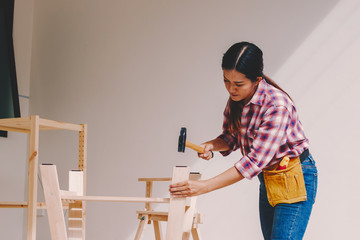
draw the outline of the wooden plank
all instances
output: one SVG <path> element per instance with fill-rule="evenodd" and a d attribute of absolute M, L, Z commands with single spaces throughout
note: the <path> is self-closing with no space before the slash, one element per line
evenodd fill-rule
<path fill-rule="evenodd" d="M 171 197 L 170 200 L 168 220 L 167 228 L 166 233 L 166 240 L 180 240 L 182 239 L 183 227 L 185 211 L 186 198 L 177 198 Z M 188 180 L 189 178 L 189 168 L 187 167 L 174 167 L 173 172 L 172 183 L 175 183 Z"/>
<path fill-rule="evenodd" d="M 149 217 L 149 222 L 153 220 L 154 221 L 167 221 L 168 219 L 168 213 L 166 212 L 160 212 L 144 211 L 137 211 L 138 217 L 138 219 L 141 219 L 145 215 Z"/>
<path fill-rule="evenodd" d="M 0 130 L 4 131 L 15 132 L 25 133 L 29 134 L 30 132 L 30 130 L 21 128 L 16 128 L 8 127 L 0 126 Z"/>
<path fill-rule="evenodd" d="M 17 128 L 20 132 L 24 132 L 31 129 L 31 124 L 32 118 L 38 118 L 39 120 L 39 129 L 40 131 L 45 130 L 63 130 L 82 131 L 83 127 L 79 124 L 75 124 L 57 121 L 39 118 L 39 116 L 35 115 L 33 116 L 22 118 L 14 118 L 0 119 L 0 128 L 5 127 L 9 128 L 12 131 L 16 131 Z"/>
<path fill-rule="evenodd" d="M 27 202 L 11 202 L 4 201 L 0 202 L 0 208 L 27 208 Z"/>
<path fill-rule="evenodd" d="M 0 208 L 27 208 L 28 206 L 27 202 L 15 202 L 7 201 L 4 201 L 0 202 Z M 37 205 L 37 209 L 42 209 L 46 207 L 44 202 L 38 202 Z"/>
<path fill-rule="evenodd" d="M 138 181 L 143 181 L 147 182 L 156 181 L 171 181 L 171 178 L 138 178 Z"/>
<path fill-rule="evenodd" d="M 78 195 L 78 193 L 73 191 L 60 190 L 60 195 L 63 196 L 71 196 Z"/>
<path fill-rule="evenodd" d="M 151 215 L 160 215 L 167 216 L 168 214 L 168 212 L 151 211 L 150 211 L 136 211 L 137 214 L 142 214 L 146 215 L 144 214 Z"/>
<path fill-rule="evenodd" d="M 168 216 L 153 215 L 149 215 L 149 221 L 166 221 L 164 222 L 168 221 Z"/>
<path fill-rule="evenodd" d="M 110 202 L 119 202 L 138 203 L 144 203 L 148 202 L 153 203 L 168 203 L 170 202 L 170 198 L 154 198 L 134 197 L 128 197 L 108 196 L 63 196 L 62 199 L 65 200 L 87 201 L 91 201 Z"/>
<path fill-rule="evenodd" d="M 138 217 L 138 219 L 140 219 L 144 216 L 147 215 L 150 218 L 147 220 L 152 221 L 166 221 L 168 220 L 168 216 L 166 215 L 149 215 L 145 214 L 145 215 L 139 214 Z"/>
<path fill-rule="evenodd" d="M 14 130 L 18 129 L 23 131 L 32 129 L 31 128 L 31 118 L 39 118 L 39 124 L 39 130 L 65 130 L 80 131 L 82 130 L 82 126 L 78 124 L 75 124 L 57 121 L 45 119 L 40 118 L 39 117 L 34 115 L 34 116 L 23 118 L 18 118 L 0 119 L 0 127 L 7 127 Z"/>
<path fill-rule="evenodd" d="M 0 126 L 12 128 L 17 129 L 25 129 L 30 130 L 31 128 L 31 117 L 24 117 L 26 118 L 12 118 L 0 119 Z M 37 116 L 32 116 L 32 117 L 36 117 Z"/>
<path fill-rule="evenodd" d="M 82 131 L 83 127 L 79 124 L 75 124 L 63 122 L 51 120 L 45 119 L 40 119 L 40 130 L 67 130 L 78 131 Z"/>
<path fill-rule="evenodd" d="M 67 240 L 67 235 L 66 231 L 65 218 L 64 218 L 62 205 L 58 180 L 57 171 L 55 165 L 41 165 L 40 168 L 45 199 L 50 230 L 52 240 Z"/>
<path fill-rule="evenodd" d="M 36 219 L 37 211 L 36 213 L 37 203 L 37 187 L 38 183 L 37 179 L 38 173 L 38 159 L 39 137 L 39 116 L 31 116 L 31 128 L 29 138 L 29 152 L 28 175 L 28 197 L 27 220 L 27 240 L 36 240 Z"/>

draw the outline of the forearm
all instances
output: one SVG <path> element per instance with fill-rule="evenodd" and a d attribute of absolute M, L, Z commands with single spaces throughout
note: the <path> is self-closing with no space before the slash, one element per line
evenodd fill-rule
<path fill-rule="evenodd" d="M 235 167 L 232 167 L 230 168 L 224 172 L 210 179 L 206 180 L 204 180 L 204 182 L 206 185 L 206 192 L 209 192 L 225 187 L 235 183 L 243 179 L 244 177 L 238 171 Z"/>
<path fill-rule="evenodd" d="M 230 149 L 229 145 L 222 139 L 220 138 L 216 138 L 214 139 L 209 141 L 203 144 L 211 144 L 213 146 L 212 151 L 226 151 L 230 150 Z"/>

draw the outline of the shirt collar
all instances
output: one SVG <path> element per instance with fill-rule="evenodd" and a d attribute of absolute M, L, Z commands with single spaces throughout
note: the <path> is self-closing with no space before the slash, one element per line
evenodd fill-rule
<path fill-rule="evenodd" d="M 257 89 L 251 99 L 248 104 L 252 103 L 253 104 L 258 105 L 262 105 L 263 102 L 265 98 L 265 94 L 264 94 L 266 90 L 268 84 L 267 83 L 265 79 L 262 79 L 259 83 L 257 87 Z"/>

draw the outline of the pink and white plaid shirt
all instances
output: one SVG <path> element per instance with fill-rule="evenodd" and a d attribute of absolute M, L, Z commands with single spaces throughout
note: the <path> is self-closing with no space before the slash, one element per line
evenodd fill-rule
<path fill-rule="evenodd" d="M 258 87 L 251 100 L 244 106 L 241 117 L 241 126 L 240 131 L 233 135 L 230 134 L 228 130 L 229 118 L 229 100 L 224 112 L 223 133 L 218 137 L 224 140 L 230 147 L 230 151 L 221 152 L 222 156 L 226 156 L 240 147 L 243 156 L 235 165 L 238 171 L 247 179 L 251 179 L 259 174 L 264 167 L 272 165 L 278 162 L 285 156 L 292 157 L 297 157 L 310 146 L 308 140 L 305 136 L 302 125 L 298 117 L 296 110 L 292 101 L 285 93 L 269 84 L 264 79 L 259 82 Z"/>

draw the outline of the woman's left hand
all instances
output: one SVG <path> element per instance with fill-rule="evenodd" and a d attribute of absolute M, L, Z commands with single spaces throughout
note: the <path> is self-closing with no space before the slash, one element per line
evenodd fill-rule
<path fill-rule="evenodd" d="M 199 195 L 203 194 L 207 192 L 207 186 L 205 181 L 201 180 L 197 181 L 187 180 L 188 181 L 178 182 L 180 183 L 171 184 L 169 187 L 170 194 L 174 197 L 190 197 Z"/>

